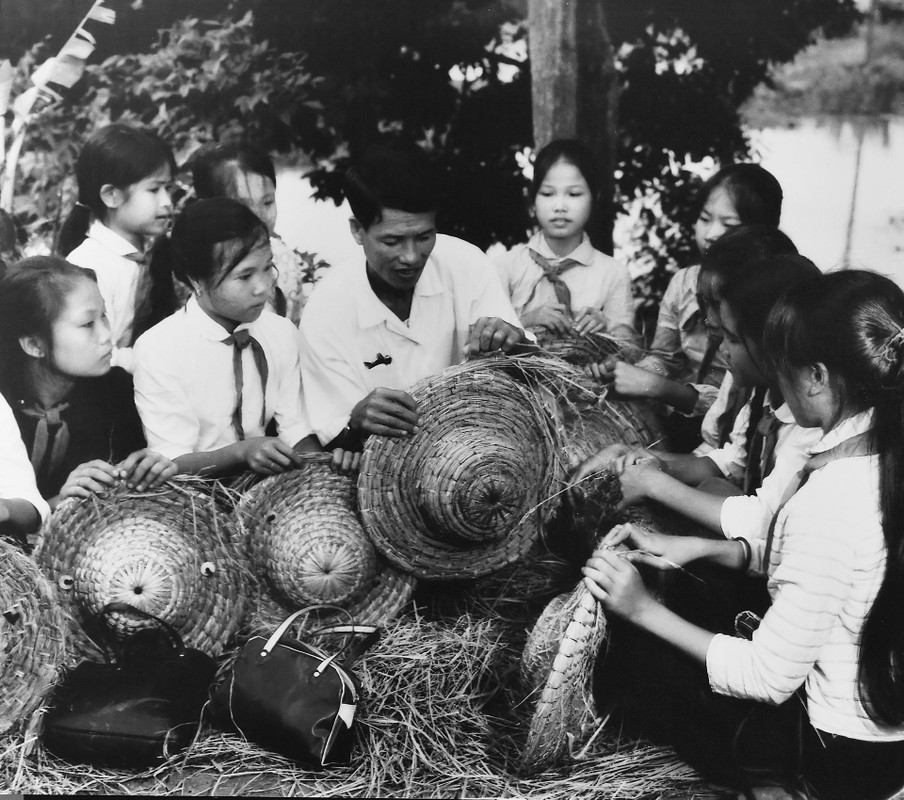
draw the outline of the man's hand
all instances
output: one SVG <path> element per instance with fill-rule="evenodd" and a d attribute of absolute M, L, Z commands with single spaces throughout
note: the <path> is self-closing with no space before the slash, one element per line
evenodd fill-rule
<path fill-rule="evenodd" d="M 471 328 L 469 340 L 464 350 L 466 357 L 500 350 L 507 353 L 517 345 L 526 341 L 524 331 L 497 317 L 480 317 Z"/>
<path fill-rule="evenodd" d="M 349 424 L 350 429 L 365 435 L 371 434 L 392 437 L 402 437 L 414 434 L 419 431 L 420 418 L 416 401 L 408 393 L 401 391 L 380 387 L 375 389 L 355 405 L 351 413 Z"/>

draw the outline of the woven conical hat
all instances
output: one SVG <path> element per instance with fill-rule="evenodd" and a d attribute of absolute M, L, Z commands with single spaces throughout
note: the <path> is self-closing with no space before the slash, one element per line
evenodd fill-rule
<path fill-rule="evenodd" d="M 52 585 L 47 581 L 34 561 L 13 545 L 0 539 L 0 735 L 17 725 L 26 723 L 29 717 L 39 706 L 53 685 L 59 667 L 66 658 L 66 627 L 63 614 L 54 596 Z"/>
<path fill-rule="evenodd" d="M 602 609 L 581 581 L 573 591 L 554 598 L 546 607 L 532 630 L 524 649 L 522 659 L 522 673 L 525 683 L 531 691 L 530 699 L 535 705 L 520 765 L 523 773 L 539 771 L 560 762 L 568 751 L 569 743 L 585 739 L 597 716 L 592 691 L 593 668 L 606 634 L 606 620 Z"/>
<path fill-rule="evenodd" d="M 607 357 L 614 356 L 633 363 L 641 354 L 640 348 L 606 333 L 593 333 L 581 334 L 571 331 L 566 336 L 542 327 L 532 329 L 539 345 L 548 353 L 574 365 L 580 366 L 604 361 Z"/>
<path fill-rule="evenodd" d="M 84 629 L 85 623 L 110 602 L 123 601 L 160 618 L 175 628 L 187 645 L 218 656 L 241 625 L 247 596 L 247 578 L 239 556 L 234 519 L 214 493 L 197 491 L 191 479 L 179 479 L 154 492 L 134 493 L 121 484 L 109 492 L 83 500 L 68 500 L 59 506 L 42 532 L 34 556 L 56 587 L 62 604 L 74 621 L 73 636 L 76 646 L 88 656 L 100 656 Z M 124 640 L 143 628 L 156 627 L 152 621 L 116 613 L 107 619 L 112 632 Z"/>
<path fill-rule="evenodd" d="M 546 502 L 559 475 L 560 463 L 553 423 L 536 391 L 498 370 L 478 362 L 452 367 L 415 385 L 411 391 L 420 408 L 421 431 L 406 438 L 370 437 L 366 445 L 358 485 L 358 499 L 364 526 L 377 548 L 398 567 L 421 578 L 442 579 L 468 578 L 487 574 L 525 555 L 539 536 Z"/>
<path fill-rule="evenodd" d="M 378 556 L 356 513 L 355 480 L 331 473 L 329 454 L 304 455 L 302 465 L 296 470 L 264 479 L 247 491 L 237 510 L 247 533 L 248 551 L 259 585 L 253 604 L 252 625 L 268 626 L 276 623 L 293 611 L 310 605 L 329 604 L 345 608 L 357 622 L 375 624 L 387 623 L 410 600 L 415 584 L 414 578 L 395 569 Z M 323 622 L 324 614 L 312 618 Z"/>

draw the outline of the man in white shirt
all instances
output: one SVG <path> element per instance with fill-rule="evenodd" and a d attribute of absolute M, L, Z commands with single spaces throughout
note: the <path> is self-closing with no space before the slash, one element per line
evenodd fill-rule
<path fill-rule="evenodd" d="M 406 390 L 417 381 L 462 360 L 467 355 L 498 350 L 509 352 L 527 339 L 493 266 L 482 251 L 462 240 L 437 233 L 435 223 L 438 195 L 423 151 L 375 147 L 345 177 L 345 192 L 352 209 L 351 231 L 365 258 L 333 267 L 310 296 L 301 318 L 303 390 L 313 428 L 324 446 L 359 450 L 362 438 L 371 434 L 400 437 L 416 433 L 419 420 L 417 404 Z"/>

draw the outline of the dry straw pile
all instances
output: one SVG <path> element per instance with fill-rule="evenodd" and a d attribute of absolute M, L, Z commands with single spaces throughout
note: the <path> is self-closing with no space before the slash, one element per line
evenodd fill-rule
<path fill-rule="evenodd" d="M 535 798 L 539 800 L 570 800 L 574 798 L 715 798 L 719 796 L 667 750 L 636 742 L 620 742 L 603 734 L 575 762 L 525 778 L 516 776 L 528 710 L 518 702 L 517 668 L 524 631 L 518 620 L 465 612 L 454 618 L 430 619 L 412 613 L 389 625 L 381 642 L 364 658 L 357 669 L 365 692 L 354 759 L 350 765 L 321 773 L 310 772 L 230 735 L 208 731 L 188 752 L 152 771 L 134 774 L 67 765 L 41 752 L 24 758 L 22 738 L 0 739 L 0 791 L 19 793 L 201 795 L 211 794 L 342 797 L 426 797 Z"/>

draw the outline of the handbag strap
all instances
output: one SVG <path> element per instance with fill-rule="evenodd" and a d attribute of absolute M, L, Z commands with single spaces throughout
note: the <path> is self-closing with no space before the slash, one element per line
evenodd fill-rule
<path fill-rule="evenodd" d="M 262 650 L 261 655 L 266 657 L 270 653 L 293 624 L 298 618 L 317 610 L 331 610 L 343 613 L 353 622 L 353 618 L 348 610 L 338 606 L 326 604 L 319 604 L 310 606 L 295 612 L 285 619 L 276 629 L 267 640 Z"/>
<path fill-rule="evenodd" d="M 376 644 L 382 634 L 380 628 L 372 625 L 353 625 L 337 625 L 321 628 L 313 632 L 312 635 L 336 635 L 341 634 L 355 636 L 361 635 L 360 639 L 353 639 L 351 643 L 343 647 L 344 655 L 340 663 L 346 668 L 350 668 L 360 656 Z"/>
<path fill-rule="evenodd" d="M 115 638 L 106 623 L 106 616 L 115 613 L 129 614 L 155 622 L 165 633 L 177 655 L 182 655 L 185 651 L 185 645 L 180 635 L 173 626 L 162 619 L 144 610 L 122 601 L 114 601 L 108 603 L 99 611 L 86 619 L 83 626 L 91 639 L 101 648 L 108 663 L 119 663 L 123 657 L 122 643 Z"/>

